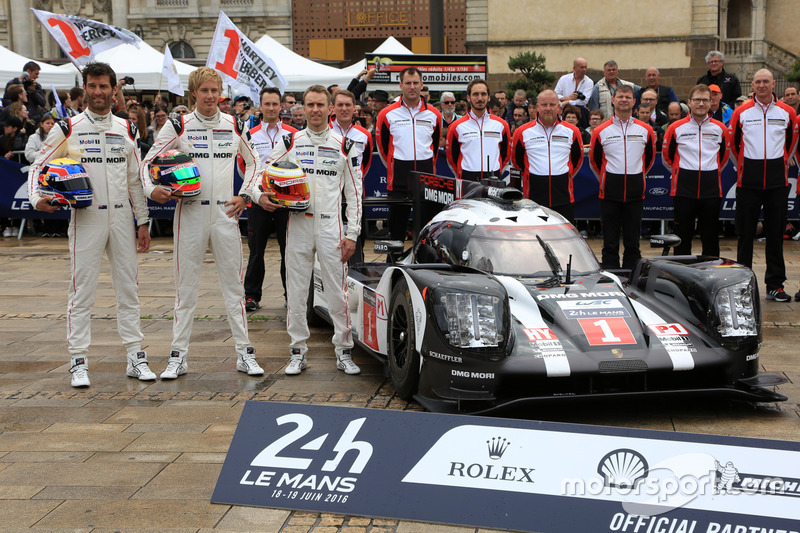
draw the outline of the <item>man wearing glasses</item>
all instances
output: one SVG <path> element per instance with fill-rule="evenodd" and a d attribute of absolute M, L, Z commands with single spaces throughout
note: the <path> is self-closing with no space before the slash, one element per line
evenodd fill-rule
<path fill-rule="evenodd" d="M 297 104 L 296 99 L 294 95 L 290 93 L 285 93 L 281 99 L 281 108 L 289 110 Z"/>
<path fill-rule="evenodd" d="M 461 116 L 455 113 L 455 105 L 456 101 L 453 92 L 443 92 L 440 99 L 442 119 L 442 134 L 440 138 L 440 148 L 444 148 L 446 143 L 448 127 L 457 120 L 461 118 Z"/>
<path fill-rule="evenodd" d="M 727 73 L 724 69 L 724 55 L 719 51 L 714 50 L 709 52 L 706 56 L 706 62 L 708 66 L 708 70 L 706 74 L 698 78 L 697 84 L 716 85 L 720 87 L 722 91 L 722 101 L 734 109 L 736 100 L 742 93 L 739 80 L 734 74 Z"/>

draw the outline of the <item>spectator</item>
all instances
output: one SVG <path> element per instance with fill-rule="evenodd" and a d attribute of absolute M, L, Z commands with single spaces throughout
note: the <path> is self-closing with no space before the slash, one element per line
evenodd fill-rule
<path fill-rule="evenodd" d="M 468 109 L 467 102 L 463 101 L 464 100 L 460 100 L 456 102 L 455 107 L 455 112 L 457 116 L 462 117 L 466 114 Z"/>
<path fill-rule="evenodd" d="M 221 96 L 218 102 L 218 107 L 221 112 L 227 114 L 231 114 L 231 98 L 227 96 Z"/>
<path fill-rule="evenodd" d="M 423 98 L 426 103 L 430 101 L 430 91 L 428 86 L 423 85 L 423 86 L 420 92 L 420 97 Z"/>
<path fill-rule="evenodd" d="M 489 110 L 492 115 L 501 118 L 505 116 L 505 113 L 500 102 L 497 98 L 493 97 L 489 101 Z"/>
<path fill-rule="evenodd" d="M 4 98 L 7 98 L 9 103 L 0 111 L 0 123 L 5 123 L 9 117 L 9 109 L 11 105 L 16 102 L 21 102 L 26 105 L 28 101 L 28 97 L 22 85 L 16 84 L 18 85 L 13 85 L 7 89 Z"/>
<path fill-rule="evenodd" d="M 285 92 L 281 99 L 281 105 L 283 109 L 291 110 L 291 108 L 297 105 L 296 98 L 293 93 Z"/>
<path fill-rule="evenodd" d="M 22 121 L 18 117 L 10 116 L 4 124 L 3 129 L 4 133 L 0 137 L 0 152 L 3 158 L 20 163 L 26 163 L 24 152 L 27 141 L 27 137 L 23 129 Z"/>
<path fill-rule="evenodd" d="M 46 105 L 46 101 L 44 92 L 40 84 L 36 81 L 39 77 L 40 67 L 37 63 L 30 61 L 24 65 L 22 74 L 18 77 L 13 78 L 5 85 L 6 92 L 3 99 L 3 106 L 6 107 L 12 103 L 11 97 L 7 97 L 9 88 L 14 85 L 21 84 L 26 94 L 26 98 L 25 102 L 28 106 L 30 114 L 33 120 L 38 121 L 41 116 L 44 112 Z"/>
<path fill-rule="evenodd" d="M 614 112 L 612 118 L 593 130 L 589 155 L 590 164 L 599 181 L 600 213 L 604 239 L 601 263 L 604 269 L 616 269 L 620 268 L 619 237 L 622 232 L 624 248 L 622 269 L 632 269 L 640 258 L 639 241 L 645 191 L 645 176 L 655 161 L 656 135 L 648 124 L 631 118 L 634 101 L 634 89 L 626 84 L 619 84 L 614 94 L 612 105 Z"/>
<path fill-rule="evenodd" d="M 190 111 L 187 106 L 183 105 L 177 105 L 179 106 L 175 106 L 172 110 L 171 117 L 173 118 L 177 118 L 183 115 L 186 115 L 190 113 Z"/>
<path fill-rule="evenodd" d="M 35 159 L 42 147 L 44 140 L 47 136 L 55 123 L 55 119 L 50 114 L 44 114 L 40 119 L 39 128 L 29 137 L 25 147 L 25 157 L 29 163 L 33 163 Z"/>
<path fill-rule="evenodd" d="M 510 125 L 510 132 L 512 136 L 516 130 L 516 129 L 522 126 L 528 122 L 528 117 L 524 108 L 518 107 L 513 110 L 513 121 Z"/>
<path fill-rule="evenodd" d="M 583 154 L 581 134 L 577 126 L 559 120 L 560 105 L 558 96 L 554 91 L 546 90 L 540 93 L 537 100 L 537 119 L 515 130 L 512 142 L 512 163 L 514 167 L 520 169 L 524 196 L 559 213 L 571 223 L 575 225 L 573 177 L 583 163 Z"/>
<path fill-rule="evenodd" d="M 738 175 L 736 194 L 736 224 L 738 236 L 737 262 L 752 268 L 753 248 L 757 225 L 763 207 L 763 235 L 766 239 L 765 250 L 766 267 L 765 280 L 768 300 L 787 302 L 792 300 L 783 288 L 786 277 L 783 249 L 783 235 L 787 213 L 787 198 L 789 189 L 788 172 L 788 161 L 795 149 L 798 135 L 798 127 L 794 111 L 784 103 L 777 100 L 773 94 L 775 83 L 772 73 L 765 68 L 755 72 L 751 85 L 754 91 L 754 98 L 744 103 L 732 113 L 730 128 L 732 135 L 732 153 L 735 158 Z M 800 292 L 794 297 L 800 300 Z"/>
<path fill-rule="evenodd" d="M 598 109 L 590 112 L 589 126 L 584 130 L 591 135 L 594 129 L 600 125 L 604 120 L 604 115 L 602 111 Z"/>
<path fill-rule="evenodd" d="M 521 89 L 517 89 L 514 94 L 513 101 L 508 104 L 505 118 L 507 122 L 514 122 L 514 110 L 518 108 L 522 108 L 527 116 L 528 102 L 526 92 Z"/>
<path fill-rule="evenodd" d="M 668 123 L 669 119 L 665 112 L 661 111 L 658 106 L 658 97 L 656 91 L 649 89 L 643 91 L 639 91 L 640 101 L 642 104 L 646 104 L 650 107 L 651 113 L 649 120 L 653 123 L 654 129 L 659 129 L 664 125 Z"/>
<path fill-rule="evenodd" d="M 708 87 L 711 91 L 711 97 L 710 114 L 714 119 L 724 123 L 724 124 L 729 127 L 732 114 L 732 108 L 722 101 L 722 90 L 716 85 L 713 84 Z"/>
<path fill-rule="evenodd" d="M 83 111 L 84 103 L 84 91 L 82 87 L 77 87 L 77 86 L 70 89 L 69 94 L 69 105 L 75 115 L 76 115 Z"/>
<path fill-rule="evenodd" d="M 670 125 L 678 120 L 684 118 L 682 108 L 679 102 L 671 102 L 669 106 L 667 111 L 668 123 L 662 126 L 661 128 L 663 132 L 666 132 L 669 126 Z"/>
<path fill-rule="evenodd" d="M 657 97 L 656 108 L 660 113 L 666 115 L 669 103 L 679 101 L 672 88 L 660 84 L 660 71 L 655 67 L 651 67 L 646 70 L 645 79 L 646 85 L 637 91 L 637 103 L 641 100 L 641 96 L 645 90 L 651 90 L 655 92 Z"/>
<path fill-rule="evenodd" d="M 387 169 L 387 188 L 391 198 L 407 198 L 411 190 L 411 171 L 434 172 L 442 126 L 441 113 L 421 98 L 422 77 L 420 71 L 414 67 L 408 67 L 400 72 L 400 88 L 402 96 L 399 100 L 384 108 L 377 117 L 375 132 L 379 153 Z M 410 210 L 410 206 L 402 205 L 390 205 L 388 223 L 392 239 L 405 241 Z M 435 214 L 435 208 L 423 204 L 423 212 L 415 215 L 423 225 Z"/>
<path fill-rule="evenodd" d="M 252 107 L 249 96 L 239 96 L 234 99 L 233 108 L 235 116 L 244 122 L 245 126 L 248 130 L 255 126 L 257 123 L 256 117 L 251 112 Z"/>
<path fill-rule="evenodd" d="M 150 132 L 147 127 L 144 109 L 134 100 L 130 100 L 127 105 L 127 109 L 130 121 L 134 123 L 138 128 L 139 136 L 137 143 L 142 159 L 146 156 L 154 141 L 154 137 L 150 137 Z"/>
<path fill-rule="evenodd" d="M 291 111 L 292 115 L 291 124 L 295 129 L 300 130 L 304 128 L 306 123 L 305 111 L 303 105 L 298 104 L 292 107 Z"/>
<path fill-rule="evenodd" d="M 279 113 L 279 118 L 282 123 L 286 126 L 292 126 L 292 113 L 290 109 L 282 108 Z"/>
<path fill-rule="evenodd" d="M 359 101 L 361 97 L 366 91 L 368 84 L 376 72 L 376 68 L 375 67 L 368 69 L 364 69 L 354 78 L 353 78 L 348 86 L 347 90 L 354 94 L 356 101 Z"/>
<path fill-rule="evenodd" d="M 19 119 L 22 125 L 21 133 L 23 133 L 27 141 L 27 137 L 35 132 L 38 126 L 29 117 L 27 106 L 20 101 L 17 101 L 10 105 L 8 109 L 9 117 L 15 117 Z"/>
<path fill-rule="evenodd" d="M 58 90 L 56 93 L 50 92 L 47 98 L 48 104 L 50 107 L 49 115 L 50 113 L 55 119 L 59 120 L 63 118 L 75 116 L 77 113 L 71 106 L 71 102 L 69 94 L 67 91 Z M 57 95 L 61 103 L 60 108 L 56 102 L 55 95 Z"/>
<path fill-rule="evenodd" d="M 579 107 L 570 105 L 563 106 L 562 113 L 563 120 L 579 128 L 581 135 L 581 141 L 582 145 L 588 145 L 590 142 L 591 134 L 585 130 L 580 130 L 580 122 L 579 117 L 582 115 Z"/>
<path fill-rule="evenodd" d="M 784 91 L 783 102 L 793 109 L 796 115 L 800 115 L 800 96 L 798 93 L 798 88 L 790 85 Z"/>
<path fill-rule="evenodd" d="M 593 91 L 594 83 L 586 74 L 588 66 L 586 59 L 580 57 L 573 60 L 573 73 L 566 74 L 559 79 L 555 87 L 555 91 L 558 95 L 562 106 L 569 105 L 578 106 L 580 113 L 579 119 L 582 125 L 588 124 L 589 111 L 586 107 Z"/>
<path fill-rule="evenodd" d="M 534 98 L 529 99 L 528 104 L 526 111 L 527 117 L 527 121 L 535 120 L 537 116 L 537 107 L 538 99 L 534 97 Z"/>
<path fill-rule="evenodd" d="M 675 231 L 682 241 L 674 250 L 674 255 L 691 255 L 692 239 L 695 233 L 695 220 L 698 221 L 702 245 L 702 255 L 719 257 L 720 253 L 718 225 L 722 194 L 721 173 L 729 156 L 731 140 L 727 126 L 709 116 L 711 93 L 707 85 L 697 85 L 691 89 L 688 99 L 691 115 L 672 122 L 666 132 L 662 154 L 665 166 L 671 169 L 671 194 L 673 198 Z"/>
<path fill-rule="evenodd" d="M 750 99 L 748 96 L 742 95 L 736 99 L 735 105 L 734 109 L 739 107 Z"/>
<path fill-rule="evenodd" d="M 505 117 L 507 111 L 508 101 L 505 90 L 498 90 L 493 93 L 493 97 L 497 100 L 499 104 L 499 109 L 497 114 L 492 110 L 493 115 L 501 117 Z M 490 108 L 491 106 L 491 100 L 490 102 Z"/>
<path fill-rule="evenodd" d="M 442 123 L 442 134 L 440 137 L 440 142 L 439 147 L 444 148 L 446 144 L 448 127 L 462 116 L 455 113 L 455 109 L 456 101 L 453 93 L 445 91 L 441 95 L 440 103 L 441 107 Z"/>
<path fill-rule="evenodd" d="M 161 129 L 166 123 L 169 116 L 166 107 L 162 105 L 155 105 L 153 119 L 154 119 L 149 128 L 150 132 L 150 136 L 153 140 L 156 139 Z"/>
<path fill-rule="evenodd" d="M 724 55 L 719 51 L 713 50 L 706 55 L 705 59 L 708 66 L 708 70 L 706 74 L 698 78 L 697 84 L 704 84 L 710 86 L 715 85 L 721 88 L 722 100 L 730 107 L 734 107 L 736 99 L 742 95 L 739 79 L 733 74 L 727 73 L 724 69 Z"/>
<path fill-rule="evenodd" d="M 372 102 L 372 110 L 376 117 L 382 110 L 388 106 L 389 96 L 387 92 L 383 90 L 374 90 L 370 95 Z"/>
<path fill-rule="evenodd" d="M 604 78 L 598 81 L 594 86 L 589 103 L 589 110 L 600 109 L 605 116 L 613 117 L 614 113 L 613 106 L 613 98 L 619 86 L 624 85 L 632 87 L 635 91 L 639 91 L 640 87 L 630 82 L 618 78 L 618 64 L 613 60 L 609 60 L 604 65 Z"/>

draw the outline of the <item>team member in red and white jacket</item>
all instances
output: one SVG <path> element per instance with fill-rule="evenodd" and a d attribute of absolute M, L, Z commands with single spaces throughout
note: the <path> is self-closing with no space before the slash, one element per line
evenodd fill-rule
<path fill-rule="evenodd" d="M 277 209 L 271 212 L 264 209 L 255 201 L 248 206 L 247 220 L 249 257 L 244 279 L 245 307 L 248 312 L 259 310 L 265 271 L 264 254 L 269 235 L 274 232 L 279 245 L 281 260 L 280 271 L 284 294 L 284 298 L 286 302 L 286 275 L 285 262 L 286 232 L 288 217 L 288 209 Z M 281 93 L 276 87 L 265 87 L 260 92 L 260 102 L 259 106 L 263 121 L 250 130 L 251 140 L 258 154 L 262 167 L 266 167 L 271 151 L 283 136 L 298 131 L 293 127 L 285 124 L 278 118 L 281 107 Z M 238 157 L 240 169 L 244 168 L 242 159 Z"/>
<path fill-rule="evenodd" d="M 448 164 L 457 178 L 473 181 L 479 181 L 485 177 L 499 178 L 508 162 L 511 154 L 510 146 L 511 142 L 509 126 L 503 119 L 492 115 L 488 112 L 489 90 L 488 84 L 482 79 L 474 79 L 467 85 L 467 98 L 471 108 L 466 115 L 457 120 L 448 128 L 446 154 Z"/>
<path fill-rule="evenodd" d="M 529 198 L 542 205 L 554 209 L 574 224 L 574 200 L 573 177 L 583 163 L 582 137 L 579 129 L 570 123 L 559 120 L 560 106 L 558 95 L 553 91 L 547 90 L 539 94 L 536 106 L 538 118 L 516 129 L 512 142 L 513 157 L 512 164 L 521 171 L 524 198 Z"/>
<path fill-rule="evenodd" d="M 640 258 L 639 240 L 645 190 L 645 176 L 654 163 L 656 152 L 656 136 L 651 126 L 631 117 L 634 100 L 633 89 L 621 84 L 612 98 L 614 116 L 592 131 L 589 157 L 591 166 L 600 183 L 599 193 L 601 217 L 604 239 L 601 264 L 606 269 L 619 268 L 619 237 L 622 232 L 624 248 L 622 268 L 631 269 Z"/>
<path fill-rule="evenodd" d="M 695 228 L 695 218 L 699 221 L 703 255 L 720 256 L 718 224 L 722 194 L 721 173 L 729 157 L 731 137 L 727 126 L 709 116 L 711 92 L 707 85 L 700 84 L 691 89 L 688 102 L 690 115 L 671 124 L 665 134 L 662 152 L 664 165 L 672 169 L 671 192 L 673 199 L 675 232 L 681 239 L 681 244 L 675 248 L 675 255 L 691 255 L 691 244 Z"/>
<path fill-rule="evenodd" d="M 787 213 L 788 179 L 788 162 L 795 149 L 798 132 L 794 110 L 774 96 L 775 81 L 771 72 L 763 68 L 754 75 L 751 85 L 756 95 L 735 110 L 730 121 L 733 154 L 736 159 L 738 174 L 737 184 L 736 221 L 738 236 L 737 261 L 751 268 L 756 228 L 762 208 L 764 212 L 764 227 L 766 267 L 765 282 L 767 291 L 766 299 L 786 302 L 792 299 L 783 291 L 783 284 L 786 279 L 783 252 L 783 231 Z"/>
<path fill-rule="evenodd" d="M 396 102 L 385 107 L 380 113 L 376 121 L 376 138 L 379 154 L 387 169 L 387 187 L 390 198 L 408 198 L 410 190 L 410 171 L 434 172 L 442 126 L 442 118 L 440 112 L 421 98 L 422 80 L 420 71 L 413 67 L 409 67 L 400 72 L 400 86 L 402 97 Z M 389 209 L 389 229 L 393 239 L 404 240 L 411 206 L 392 205 Z M 436 206 L 423 205 L 423 213 L 416 214 L 424 225 L 435 214 Z"/>

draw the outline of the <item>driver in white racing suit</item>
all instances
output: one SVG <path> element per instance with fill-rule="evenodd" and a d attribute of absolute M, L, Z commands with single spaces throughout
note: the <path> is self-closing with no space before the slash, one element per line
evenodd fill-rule
<path fill-rule="evenodd" d="M 162 128 L 142 167 L 141 177 L 145 193 L 154 200 L 162 203 L 172 198 L 168 189 L 154 185 L 149 177 L 148 163 L 161 153 L 173 149 L 181 150 L 191 156 L 200 173 L 201 191 L 198 196 L 178 200 L 173 225 L 174 241 L 176 294 L 172 344 L 167 368 L 161 375 L 161 379 L 175 379 L 187 372 L 187 355 L 200 281 L 200 271 L 209 242 L 214 257 L 237 356 L 237 370 L 252 375 L 263 375 L 263 369 L 256 363 L 254 348 L 250 345 L 244 299 L 242 241 L 237 220 L 252 196 L 260 164 L 257 154 L 250 140 L 249 132 L 242 121 L 218 110 L 217 105 L 222 88 L 222 81 L 217 71 L 202 66 L 189 76 L 189 89 L 197 104 L 196 111 L 173 120 Z M 244 182 L 238 197 L 234 195 L 234 169 L 238 153 L 245 163 Z M 275 209 L 269 205 L 264 209 Z"/>
<path fill-rule="evenodd" d="M 54 159 L 67 158 L 80 162 L 86 170 L 93 192 L 92 205 L 72 211 L 68 233 L 72 277 L 70 283 L 67 314 L 67 334 L 68 350 L 71 356 L 72 387 L 86 387 L 90 385 L 87 354 L 91 339 L 90 324 L 103 252 L 107 252 L 117 303 L 117 327 L 127 353 L 127 375 L 145 381 L 155 380 L 156 376 L 149 368 L 146 354 L 141 348 L 143 337 L 140 327 L 140 309 L 138 295 L 138 268 L 136 252 L 146 252 L 150 246 L 149 217 L 146 202 L 138 176 L 140 163 L 136 125 L 111 114 L 111 105 L 116 79 L 113 69 L 105 63 L 88 63 L 82 71 L 88 109 L 77 116 L 63 120 L 51 130 L 29 172 L 28 193 L 31 205 L 41 211 L 53 212 L 61 207 L 51 205 L 38 189 L 38 177 L 43 166 Z"/>
<path fill-rule="evenodd" d="M 352 361 L 351 350 L 353 346 L 347 290 L 348 259 L 353 255 L 360 230 L 362 183 L 360 161 L 353 141 L 331 130 L 328 121 L 331 96 L 322 85 L 313 85 L 306 90 L 302 101 L 309 126 L 299 132 L 287 135 L 276 145 L 270 156 L 270 162 L 289 161 L 301 166 L 308 179 L 310 194 L 310 207 L 305 211 L 292 211 L 289 216 L 286 253 L 288 309 L 287 330 L 291 338 L 289 363 L 284 371 L 289 375 L 296 375 L 306 368 L 307 341 L 309 334 L 306 313 L 308 298 L 314 298 L 309 292 L 315 252 L 319 261 L 327 305 L 334 328 L 333 342 L 337 360 L 337 368 L 348 374 L 359 374 L 361 369 Z M 348 223 L 346 230 L 343 225 L 341 204 L 343 193 L 347 204 L 346 215 Z"/>

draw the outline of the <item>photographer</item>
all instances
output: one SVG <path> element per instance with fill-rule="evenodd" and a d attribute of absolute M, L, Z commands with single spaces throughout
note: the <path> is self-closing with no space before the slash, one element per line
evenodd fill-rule
<path fill-rule="evenodd" d="M 234 99 L 233 110 L 233 114 L 245 123 L 248 130 L 256 126 L 259 122 L 254 115 L 250 113 L 251 109 L 252 109 L 249 97 L 241 95 L 243 96 L 238 96 Z"/>
<path fill-rule="evenodd" d="M 3 106 L 6 107 L 12 102 L 8 96 L 8 90 L 11 86 L 19 84 L 22 85 L 27 96 L 27 105 L 31 119 L 37 123 L 45 109 L 46 103 L 45 94 L 41 86 L 36 81 L 39 76 L 40 67 L 37 63 L 30 61 L 24 65 L 22 74 L 18 77 L 12 78 L 6 85 L 6 91 L 3 100 Z"/>
<path fill-rule="evenodd" d="M 571 105 L 579 108 L 581 112 L 579 119 L 581 128 L 588 126 L 589 116 L 589 112 L 587 108 L 588 99 L 592 92 L 594 84 L 592 80 L 585 75 L 588 67 L 587 61 L 583 58 L 578 57 L 573 62 L 573 72 L 565 75 L 560 78 L 554 89 L 559 98 L 561 106 Z"/>
<path fill-rule="evenodd" d="M 126 85 L 134 85 L 135 79 L 129 76 L 123 76 L 118 81 L 115 90 L 115 101 L 114 105 L 115 115 L 118 112 L 124 112 L 127 116 L 126 101 L 123 88 Z"/>

